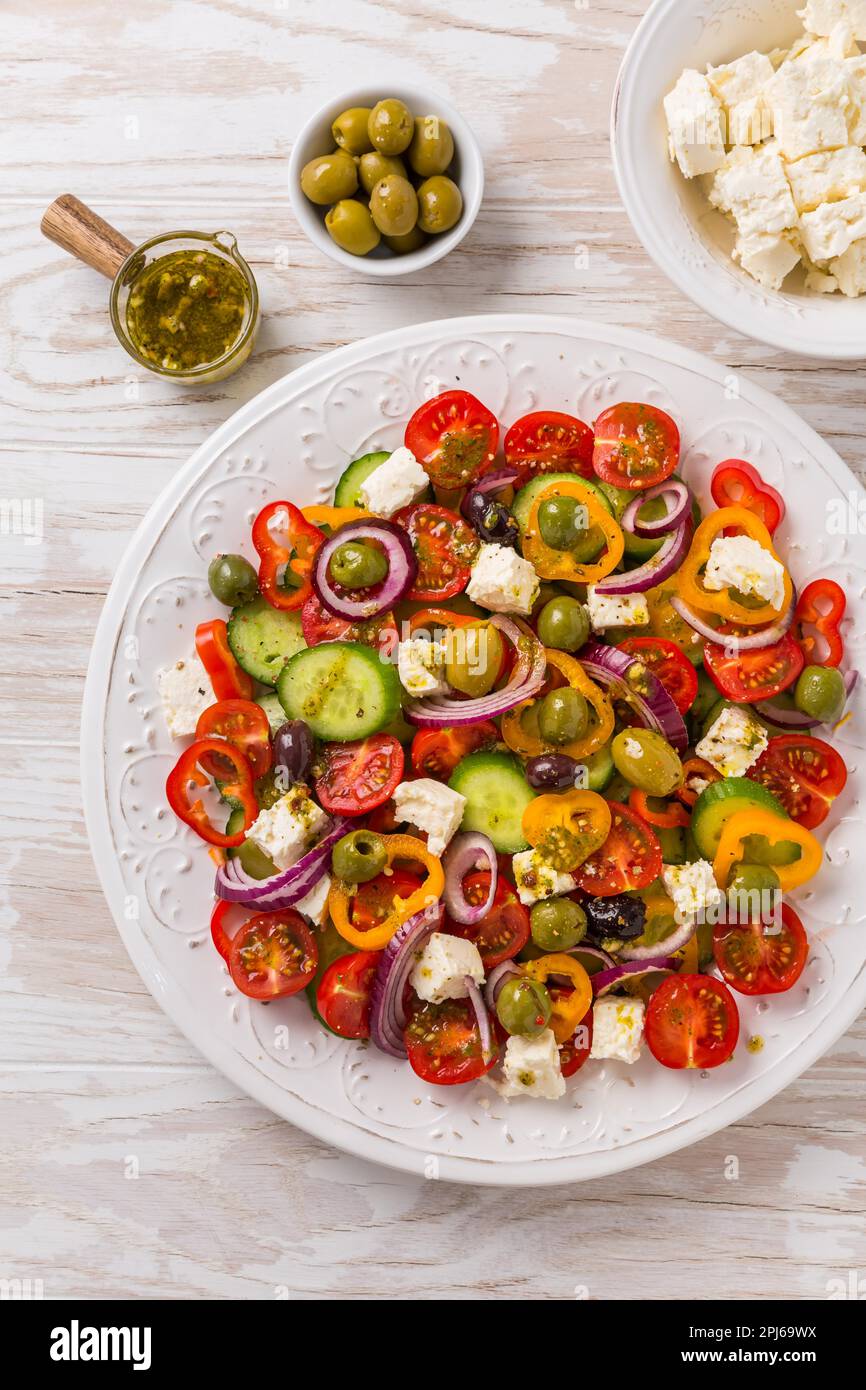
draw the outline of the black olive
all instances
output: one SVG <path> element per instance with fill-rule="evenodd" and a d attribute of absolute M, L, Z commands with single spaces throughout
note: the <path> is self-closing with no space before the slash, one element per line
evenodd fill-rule
<path fill-rule="evenodd" d="M 640 899 L 620 894 L 611 897 L 597 898 L 588 897 L 583 904 L 588 923 L 588 938 L 598 944 L 605 939 L 632 940 L 643 935 L 646 919 L 646 904 Z"/>
<path fill-rule="evenodd" d="M 576 760 L 564 754 L 543 754 L 528 760 L 526 766 L 526 776 L 530 786 L 537 790 L 545 788 L 560 790 L 577 785 L 576 774 L 579 765 Z"/>
<path fill-rule="evenodd" d="M 285 789 L 305 780 L 312 761 L 314 750 L 314 740 L 309 726 L 302 720 L 289 720 L 280 726 L 274 737 L 274 771 L 286 781 Z"/>
<path fill-rule="evenodd" d="M 467 497 L 464 511 L 480 538 L 489 543 L 495 543 L 516 548 L 520 539 L 519 527 L 512 513 L 505 505 L 490 498 L 481 491 L 476 490 Z"/>

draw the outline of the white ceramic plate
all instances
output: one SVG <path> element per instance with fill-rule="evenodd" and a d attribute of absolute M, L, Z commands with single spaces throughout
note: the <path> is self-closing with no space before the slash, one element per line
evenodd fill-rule
<path fill-rule="evenodd" d="M 754 49 L 764 52 L 788 45 L 804 31 L 796 15 L 802 0 L 656 0 L 636 31 L 623 62 L 614 96 L 611 119 L 611 143 L 620 194 L 633 226 L 648 253 L 682 292 L 716 319 L 746 335 L 790 351 L 836 360 L 866 357 L 866 301 L 806 292 L 799 269 L 786 280 L 783 293 L 763 289 L 730 258 L 734 235 L 731 223 L 708 204 L 700 179 L 686 180 L 669 158 L 662 100 L 688 66 L 703 72 L 708 64 L 728 62 Z"/>
<path fill-rule="evenodd" d="M 195 625 L 215 612 L 204 578 L 214 551 L 249 551 L 249 522 L 265 501 L 284 498 L 304 504 L 327 499 L 344 464 L 361 453 L 402 443 L 404 423 L 422 399 L 454 385 L 475 392 L 505 424 L 539 407 L 571 411 L 590 421 L 606 406 L 625 399 L 649 401 L 673 413 L 683 430 L 685 475 L 705 503 L 711 467 L 727 456 L 749 457 L 784 494 L 790 509 L 780 541 L 797 579 L 826 573 L 843 584 L 851 600 L 847 642 L 852 661 L 866 670 L 866 577 L 861 544 L 825 528 L 826 508 L 863 495 L 835 453 L 779 401 L 706 359 L 650 337 L 563 318 L 507 315 L 461 319 L 412 327 L 329 353 L 277 383 L 239 411 L 200 449 L 151 509 L 126 553 L 103 611 L 92 654 L 84 702 L 82 764 L 86 815 L 94 857 L 121 936 L 153 996 L 212 1063 L 257 1100 L 316 1136 L 360 1156 L 429 1176 L 495 1185 L 554 1183 L 605 1175 L 677 1150 L 745 1115 L 787 1085 L 842 1033 L 866 1004 L 862 799 L 866 777 L 866 702 L 861 697 L 838 739 L 851 769 L 849 786 L 822 830 L 829 864 L 799 904 L 813 943 L 809 963 L 799 984 L 785 996 L 741 1004 L 743 1034 L 765 1039 L 758 1054 L 740 1045 L 733 1062 L 709 1074 L 668 1072 L 646 1054 L 637 1065 L 588 1062 L 556 1104 L 524 1098 L 506 1104 L 487 1084 L 456 1088 L 427 1087 L 409 1069 L 360 1044 L 343 1042 L 319 1030 L 302 999 L 261 1006 L 236 993 L 207 935 L 214 869 L 200 840 L 179 825 L 164 803 L 163 781 L 177 754 L 165 731 L 155 688 L 154 670 L 191 650 Z"/>

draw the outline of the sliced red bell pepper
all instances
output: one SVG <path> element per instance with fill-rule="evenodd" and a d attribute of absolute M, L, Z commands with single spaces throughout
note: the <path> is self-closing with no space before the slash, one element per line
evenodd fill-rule
<path fill-rule="evenodd" d="M 313 591 L 310 578 L 316 553 L 325 539 L 324 533 L 305 518 L 301 510 L 290 502 L 278 501 L 266 506 L 257 516 L 252 527 L 253 544 L 260 558 L 259 585 L 262 595 L 273 607 L 283 610 L 300 609 Z M 288 570 L 301 581 L 296 588 L 285 587 L 285 579 Z M 274 535 L 272 524 L 279 529 L 281 535 Z"/>
<path fill-rule="evenodd" d="M 714 501 L 719 508 L 739 506 L 755 514 L 772 534 L 785 516 L 785 504 L 780 494 L 762 479 L 758 471 L 748 462 L 737 459 L 730 459 L 719 464 L 712 475 L 711 492 Z"/>
<path fill-rule="evenodd" d="M 215 619 L 198 625 L 195 635 L 196 651 L 209 676 L 216 700 L 238 699 L 251 700 L 254 688 L 252 678 L 239 667 L 228 644 L 227 627 L 223 619 Z"/>
<path fill-rule="evenodd" d="M 251 768 L 242 753 L 224 738 L 199 739 L 181 754 L 166 783 L 167 800 L 175 814 L 209 844 L 227 848 L 239 846 L 256 818 L 258 811 Z M 242 830 L 230 836 L 215 828 L 200 796 L 195 798 L 193 788 L 207 786 L 211 779 L 205 767 L 214 765 L 212 758 L 218 759 L 222 794 L 225 799 L 239 804 L 245 815 Z"/>
<path fill-rule="evenodd" d="M 844 646 L 839 627 L 846 610 L 846 595 L 838 584 L 828 579 L 818 579 L 808 584 L 800 596 L 795 613 L 795 632 L 809 663 L 838 667 L 844 654 Z M 823 638 L 827 647 L 826 655 L 820 654 L 814 633 Z M 814 629 L 813 633 L 803 631 L 804 625 Z"/>

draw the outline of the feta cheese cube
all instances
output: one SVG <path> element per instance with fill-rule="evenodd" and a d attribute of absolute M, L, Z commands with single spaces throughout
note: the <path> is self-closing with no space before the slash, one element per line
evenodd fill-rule
<path fill-rule="evenodd" d="M 734 218 L 741 236 L 747 238 L 756 235 L 778 234 L 796 227 L 798 218 L 782 160 L 775 148 L 765 147 L 756 149 L 746 146 L 738 146 L 731 151 L 722 167 L 716 174 L 708 195 L 711 203 Z"/>
<path fill-rule="evenodd" d="M 801 252 L 794 233 L 755 234 L 745 237 L 739 234 L 731 255 L 752 278 L 765 287 L 777 291 L 792 270 L 801 262 Z"/>
<path fill-rule="evenodd" d="M 410 975 L 410 984 L 419 998 L 427 1002 L 440 1003 L 447 999 L 459 999 L 468 996 L 467 976 L 480 985 L 484 979 L 484 969 L 480 954 L 474 942 L 461 937 L 434 932 L 427 941 Z"/>
<path fill-rule="evenodd" d="M 853 109 L 849 114 L 849 141 L 854 146 L 866 146 L 866 56 L 859 54 L 843 62 Z"/>
<path fill-rule="evenodd" d="M 268 808 L 261 810 L 247 833 L 247 838 L 253 840 L 270 859 L 278 870 L 285 870 L 298 861 L 318 837 L 328 823 L 328 817 L 310 797 L 306 788 L 299 783 Z"/>
<path fill-rule="evenodd" d="M 639 593 L 615 596 L 597 594 L 595 586 L 589 585 L 587 589 L 587 606 L 593 631 L 602 632 L 609 627 L 639 627 L 649 623 L 649 611 L 646 596 Z"/>
<path fill-rule="evenodd" d="M 842 25 L 851 30 L 856 39 L 866 39 L 866 0 L 806 0 L 805 8 L 797 13 L 807 31 L 814 35 L 831 35 L 837 26 Z"/>
<path fill-rule="evenodd" d="M 435 856 L 440 856 L 460 826 L 465 806 L 465 798 L 445 785 L 430 778 L 423 778 L 401 783 L 396 789 L 393 797 L 399 820 L 406 820 L 428 835 L 428 850 Z"/>
<path fill-rule="evenodd" d="M 753 51 L 734 62 L 716 67 L 710 66 L 707 71 L 707 80 L 711 90 L 722 106 L 727 126 L 727 144 L 733 145 L 761 143 L 772 135 L 772 113 L 763 98 L 764 89 L 774 75 L 773 66 L 766 55 Z"/>
<path fill-rule="evenodd" d="M 793 162 L 786 162 L 785 169 L 798 213 L 812 211 L 821 204 L 845 199 L 866 189 L 866 153 L 860 148 L 850 146 L 842 149 L 818 153 Z"/>
<path fill-rule="evenodd" d="M 530 615 L 539 591 L 539 581 L 533 565 L 510 547 L 494 544 L 482 544 L 473 566 L 466 592 L 470 600 L 493 611 L 508 613 L 513 612 Z"/>
<path fill-rule="evenodd" d="M 706 589 L 712 591 L 734 589 L 744 595 L 755 595 L 776 609 L 780 609 L 784 601 L 785 589 L 785 567 L 755 539 L 742 534 L 730 537 L 720 536 L 712 542 L 703 579 Z"/>
<path fill-rule="evenodd" d="M 570 873 L 561 873 L 551 866 L 535 848 L 513 855 L 512 866 L 515 883 L 521 903 L 528 906 L 547 898 L 567 893 L 575 888 L 577 882 Z"/>
<path fill-rule="evenodd" d="M 332 880 L 330 875 L 326 873 L 309 893 L 295 904 L 297 910 L 315 924 L 319 926 L 323 926 L 326 914 L 327 902 Z"/>
<path fill-rule="evenodd" d="M 787 159 L 792 160 L 824 150 L 839 148 L 848 144 L 848 117 L 853 108 L 844 65 L 832 58 L 817 58 L 785 63 L 766 86 L 766 99 L 773 111 L 774 131 L 781 152 Z"/>
<path fill-rule="evenodd" d="M 388 517 L 401 508 L 417 500 L 425 491 L 429 485 L 428 475 L 408 448 L 402 447 L 394 451 L 387 460 L 376 468 L 359 487 L 359 495 L 365 508 L 376 515 Z"/>
<path fill-rule="evenodd" d="M 408 693 L 417 696 L 444 693 L 448 688 L 444 673 L 447 651 L 445 642 L 418 637 L 413 637 L 399 643 L 397 665 L 400 682 Z"/>
<path fill-rule="evenodd" d="M 503 1065 L 504 1082 L 500 1087 L 500 1093 L 506 1097 L 525 1095 L 548 1099 L 557 1099 L 565 1093 L 565 1080 L 562 1074 L 557 1043 L 552 1030 L 547 1028 L 533 1038 L 514 1034 L 507 1039 Z"/>
<path fill-rule="evenodd" d="M 712 865 L 707 860 L 701 859 L 694 862 L 681 865 L 663 865 L 661 876 L 668 895 L 674 903 L 676 919 L 680 926 L 695 919 L 706 920 L 708 911 L 718 908 L 724 900 L 724 895 L 717 885 Z"/>
<path fill-rule="evenodd" d="M 637 1061 L 641 1053 L 646 1006 L 642 1000 L 622 997 L 605 996 L 593 1004 L 593 1036 L 589 1058 L 618 1060 L 631 1064 Z"/>
<path fill-rule="evenodd" d="M 833 293 L 840 287 L 835 277 L 813 267 L 808 270 L 805 281 L 806 288 L 814 293 Z"/>
<path fill-rule="evenodd" d="M 866 237 L 866 193 L 859 193 L 840 201 L 822 204 L 813 211 L 804 213 L 801 218 L 801 232 L 803 243 L 811 259 L 818 263 L 827 262 L 844 254 L 854 242 Z"/>
<path fill-rule="evenodd" d="M 858 297 L 866 292 L 866 240 L 857 240 L 842 255 L 829 263 L 834 284 L 848 297 Z"/>
<path fill-rule="evenodd" d="M 766 748 L 769 740 L 766 729 L 745 710 L 736 706 L 724 709 L 695 749 L 697 756 L 703 758 L 713 766 L 725 777 L 741 777 L 755 763 Z"/>
<path fill-rule="evenodd" d="M 194 736 L 199 717 L 216 700 L 208 675 L 197 654 L 193 653 L 190 657 L 179 660 L 173 665 L 157 671 L 156 680 L 168 732 L 172 738 Z"/>
<path fill-rule="evenodd" d="M 681 172 L 688 178 L 713 172 L 722 165 L 725 153 L 722 108 L 705 77 L 694 70 L 685 70 L 675 87 L 663 100 L 668 125 L 670 159 L 679 165 Z"/>

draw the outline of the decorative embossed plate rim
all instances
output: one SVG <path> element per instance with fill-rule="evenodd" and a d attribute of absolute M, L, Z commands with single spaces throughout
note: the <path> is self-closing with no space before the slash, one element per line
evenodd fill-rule
<path fill-rule="evenodd" d="M 675 409 L 683 426 L 686 474 L 704 497 L 709 470 L 720 454 L 748 450 L 771 481 L 788 488 L 795 534 L 791 565 L 806 575 L 821 567 L 855 585 L 849 646 L 866 669 L 866 572 L 848 556 L 848 538 L 833 546 L 814 522 L 817 507 L 863 494 L 836 454 L 776 398 L 696 354 L 636 332 L 544 316 L 497 315 L 445 321 L 398 330 L 327 354 L 280 381 L 238 411 L 203 445 L 150 509 L 123 558 L 98 625 L 88 672 L 82 723 L 82 778 L 87 826 L 102 885 L 126 948 L 153 996 L 200 1051 L 242 1090 L 303 1129 L 347 1151 L 413 1173 L 475 1183 L 518 1185 L 575 1181 L 620 1171 L 686 1146 L 741 1118 L 784 1088 L 842 1034 L 866 1003 L 866 970 L 856 921 L 866 920 L 866 895 L 847 840 L 862 841 L 863 823 L 854 814 L 866 785 L 857 759 L 866 747 L 866 701 L 845 733 L 854 770 L 845 801 L 829 820 L 827 887 L 798 903 L 812 931 L 813 953 L 803 982 L 789 995 L 742 1006 L 746 1027 L 766 1033 L 767 1049 L 755 1057 L 741 1046 L 734 1062 L 710 1075 L 666 1072 L 646 1056 L 631 1070 L 617 1063 L 588 1063 L 561 1102 L 503 1102 L 486 1086 L 425 1089 L 409 1069 L 360 1046 L 326 1038 L 297 1000 L 263 1009 L 236 994 L 209 942 L 200 906 L 211 884 L 205 853 L 164 809 L 161 787 L 172 754 L 155 707 L 152 666 L 183 654 L 195 623 L 210 609 L 199 550 L 240 543 L 247 529 L 237 490 L 246 493 L 247 513 L 278 487 L 294 497 L 324 496 L 347 460 L 362 444 L 394 446 L 419 396 L 456 383 L 485 396 L 506 422 L 539 405 L 590 412 L 630 393 Z M 285 477 L 282 459 L 295 457 Z"/>

